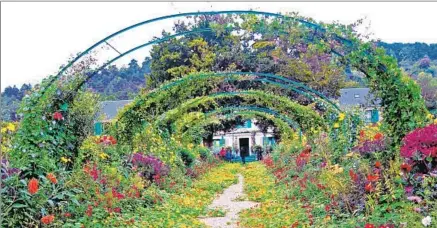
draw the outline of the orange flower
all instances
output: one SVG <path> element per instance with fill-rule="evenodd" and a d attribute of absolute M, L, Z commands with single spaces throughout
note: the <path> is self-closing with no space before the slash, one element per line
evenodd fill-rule
<path fill-rule="evenodd" d="M 28 186 L 28 192 L 33 195 L 33 194 L 37 193 L 38 189 L 38 180 L 34 178 L 33 178 L 29 181 Z"/>
<path fill-rule="evenodd" d="M 57 184 L 57 180 L 56 176 L 52 173 L 48 173 L 46 177 L 48 178 L 46 179 L 49 179 L 53 184 Z"/>
<path fill-rule="evenodd" d="M 49 224 L 53 222 L 55 217 L 54 215 L 48 215 L 46 216 L 45 216 L 41 218 L 41 222 L 44 224 Z"/>
<path fill-rule="evenodd" d="M 367 180 L 370 182 L 374 182 L 378 180 L 379 178 L 379 176 L 378 175 L 374 175 L 368 174 L 367 176 Z"/>
<path fill-rule="evenodd" d="M 375 162 L 375 167 L 378 168 L 380 168 L 381 167 L 381 163 L 378 161 Z"/>
<path fill-rule="evenodd" d="M 355 182 L 358 180 L 358 176 L 351 168 L 349 171 L 349 174 L 352 180 Z"/>
<path fill-rule="evenodd" d="M 366 184 L 365 189 L 366 192 L 372 192 L 373 191 L 373 187 L 371 183 L 367 183 L 369 184 Z"/>
<path fill-rule="evenodd" d="M 407 173 L 411 171 L 412 169 L 411 165 L 404 163 L 401 165 L 401 169 L 402 171 Z"/>
<path fill-rule="evenodd" d="M 379 133 L 377 133 L 376 135 L 375 133 L 374 140 L 379 140 L 383 138 L 383 134 Z"/>

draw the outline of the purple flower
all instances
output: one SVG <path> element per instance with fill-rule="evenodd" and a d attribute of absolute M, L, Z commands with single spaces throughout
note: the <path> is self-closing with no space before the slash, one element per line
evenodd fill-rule
<path fill-rule="evenodd" d="M 9 166 L 9 162 L 5 159 L 2 159 L 1 164 L 1 172 L 0 170 L 1 175 L 1 179 L 5 179 L 15 174 L 19 174 L 20 173 L 20 169 L 16 168 L 12 168 Z"/>
<path fill-rule="evenodd" d="M 411 196 L 412 192 L 413 194 L 413 188 L 414 190 L 413 186 L 409 185 L 407 186 L 405 186 L 404 190 L 407 195 Z"/>
<path fill-rule="evenodd" d="M 155 176 L 156 177 L 162 177 L 168 175 L 169 171 L 169 167 L 163 163 L 160 159 L 152 155 L 144 155 L 143 153 L 139 152 L 138 153 L 134 153 L 132 156 L 132 164 L 134 165 L 134 169 L 136 169 L 139 171 L 139 175 L 151 181 L 153 181 Z"/>

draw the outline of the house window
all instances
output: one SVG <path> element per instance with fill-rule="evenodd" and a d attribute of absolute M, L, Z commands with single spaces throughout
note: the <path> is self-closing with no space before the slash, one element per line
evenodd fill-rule
<path fill-rule="evenodd" d="M 360 99 L 360 95 L 358 94 L 354 94 L 354 98 L 358 99 L 359 97 Z"/>
<path fill-rule="evenodd" d="M 252 126 L 251 120 L 246 120 L 248 121 L 245 121 L 243 125 L 238 125 L 237 127 L 238 129 L 243 128 L 251 128 Z"/>
<path fill-rule="evenodd" d="M 215 148 L 219 148 L 221 146 L 220 141 L 219 139 L 215 139 L 213 143 L 213 147 Z"/>
<path fill-rule="evenodd" d="M 366 123 L 377 123 L 379 120 L 379 111 L 376 109 L 372 109 L 374 110 L 366 110 L 365 113 L 365 119 Z"/>

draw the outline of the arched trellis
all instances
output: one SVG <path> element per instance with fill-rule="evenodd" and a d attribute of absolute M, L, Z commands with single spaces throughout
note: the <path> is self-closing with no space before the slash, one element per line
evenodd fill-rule
<path fill-rule="evenodd" d="M 275 116 L 286 122 L 295 130 L 301 132 L 300 126 L 292 119 L 291 119 L 285 115 L 283 115 L 279 113 L 274 110 L 264 107 L 252 106 L 228 106 L 230 107 L 226 107 L 219 109 L 221 110 L 215 110 L 204 113 L 206 117 L 219 113 L 223 114 L 226 113 L 228 114 L 233 113 L 236 111 L 239 113 L 238 111 L 252 111 L 261 112 Z"/>
<path fill-rule="evenodd" d="M 96 74 L 102 69 L 126 55 L 142 48 L 168 40 L 175 37 L 188 35 L 189 34 L 193 34 L 207 32 L 213 32 L 210 28 L 187 31 L 180 33 L 153 40 L 135 47 L 123 53 L 121 53 L 111 45 L 108 43 L 109 39 L 113 38 L 121 34 L 137 27 L 149 24 L 155 22 L 171 18 L 200 15 L 217 15 L 221 14 L 242 15 L 246 14 L 257 15 L 270 16 L 287 21 L 294 21 L 302 24 L 307 28 L 326 33 L 326 29 L 319 25 L 301 19 L 279 14 L 259 11 L 247 11 L 243 10 L 241 11 L 223 11 L 201 12 L 186 13 L 170 15 L 149 20 L 127 27 L 117 32 L 112 34 L 93 45 L 85 51 L 81 53 L 64 67 L 60 71 L 57 75 L 49 80 L 48 85 L 44 87 L 48 89 L 61 75 L 87 54 L 95 50 L 99 45 L 104 44 L 108 45 L 112 49 L 118 52 L 118 56 L 108 61 L 100 67 L 85 74 L 86 76 L 79 79 L 77 85 L 73 87 L 73 90 L 79 90 L 83 84 Z M 350 46 L 353 42 L 334 33 L 330 33 L 325 35 L 346 44 Z M 69 93 L 67 100 L 72 100 L 76 93 Z M 343 56 L 343 55 L 333 49 L 329 50 L 336 55 Z M 40 96 L 42 98 L 47 89 L 43 89 Z M 225 28 L 231 30 L 233 28 Z"/>
<path fill-rule="evenodd" d="M 180 89 L 183 89 L 183 83 L 194 81 L 198 82 L 199 80 L 211 78 L 220 78 L 230 80 L 238 80 L 238 78 L 233 76 L 250 76 L 252 75 L 260 78 L 254 78 L 249 80 L 256 81 L 265 82 L 279 87 L 285 89 L 293 91 L 298 93 L 312 100 L 318 99 L 323 102 L 331 106 L 334 111 L 341 111 L 339 107 L 327 97 L 321 93 L 297 81 L 289 79 L 279 75 L 267 73 L 253 72 L 206 72 L 204 73 L 192 74 L 187 76 L 165 84 L 157 89 L 153 90 L 136 100 L 133 105 L 129 106 L 131 109 L 135 109 L 140 106 L 144 105 L 145 100 L 155 94 L 171 88 L 179 86 Z M 118 119 L 122 119 L 124 115 L 122 114 Z"/>
<path fill-rule="evenodd" d="M 328 32 L 325 28 L 319 25 L 302 19 L 275 13 L 247 10 L 235 10 L 231 11 L 214 11 L 192 12 L 169 15 L 148 20 L 129 26 L 110 35 L 97 42 L 87 49 L 79 54 L 58 72 L 58 74 L 49 81 L 48 86 L 49 86 L 71 67 L 82 58 L 96 50 L 101 45 L 107 45 L 113 49 L 114 49 L 108 42 L 113 38 L 138 27 L 148 25 L 152 23 L 172 18 L 205 15 L 219 15 L 223 14 L 230 15 L 253 15 L 270 16 L 276 18 L 300 23 L 306 27 L 324 33 Z M 182 33 L 173 35 L 145 43 L 135 47 L 123 53 L 121 53 L 116 57 L 108 61 L 96 71 L 95 70 L 92 74 L 112 63 L 124 56 L 135 51 L 150 45 L 176 37 L 186 35 L 192 33 L 211 32 L 211 30 L 205 29 L 201 29 L 196 31 L 189 31 Z M 353 45 L 352 41 L 339 35 L 332 33 L 331 36 L 335 39 L 347 45 Z M 333 50 L 332 50 L 335 54 L 343 55 Z M 45 90 L 41 93 L 44 94 Z"/>
<path fill-rule="evenodd" d="M 274 113 L 286 115 L 289 120 L 292 120 L 298 124 L 294 125 L 300 129 L 310 128 L 311 126 L 323 128 L 324 124 L 324 121 L 316 112 L 305 106 L 300 105 L 285 98 L 275 95 L 266 93 L 262 91 L 252 90 L 254 91 L 245 91 L 233 92 L 217 93 L 206 96 L 193 98 L 176 107 L 161 114 L 155 121 L 161 124 L 167 125 L 177 120 L 185 113 L 192 112 L 198 109 L 205 112 L 212 111 L 218 107 L 225 108 L 219 103 L 228 103 L 230 99 L 239 98 L 239 105 L 247 106 L 250 105 L 260 105 L 265 108 L 268 107 L 272 113 Z M 119 137 L 126 135 L 125 128 L 121 128 Z M 145 121 L 153 121 L 156 117 L 151 118 L 146 118 Z M 128 135 L 132 133 L 127 133 Z"/>
<path fill-rule="evenodd" d="M 394 60 L 386 56 L 379 49 L 375 49 L 371 44 L 364 44 L 354 37 L 352 33 L 348 33 L 352 39 L 346 39 L 336 34 L 336 28 L 325 27 L 299 19 L 278 14 L 253 11 L 219 11 L 215 12 L 200 12 L 171 15 L 142 22 L 119 31 L 105 38 L 83 52 L 69 63 L 55 76 L 50 78 L 42 83 L 42 88 L 23 102 L 25 107 L 23 114 L 22 126 L 16 142 L 17 159 L 26 161 L 30 154 L 19 154 L 23 151 L 30 150 L 40 152 L 42 157 L 50 157 L 56 152 L 60 153 L 54 158 L 59 158 L 59 156 L 71 154 L 71 143 L 63 138 L 62 144 L 54 143 L 37 137 L 39 132 L 35 132 L 28 126 L 36 126 L 44 132 L 41 133 L 53 135 L 54 133 L 48 131 L 48 124 L 40 120 L 41 116 L 58 110 L 66 112 L 68 105 L 72 103 L 76 92 L 80 87 L 75 86 L 83 84 L 89 77 L 63 77 L 67 81 L 57 80 L 76 63 L 82 63 L 80 59 L 95 50 L 99 45 L 107 43 L 111 39 L 124 32 L 136 27 L 164 19 L 193 15 L 240 14 L 252 14 L 270 16 L 282 19 L 293 20 L 311 29 L 323 33 L 324 37 L 338 41 L 349 48 L 348 53 L 338 53 L 344 56 L 339 60 L 343 64 L 348 64 L 364 73 L 369 80 L 371 87 L 376 91 L 376 95 L 381 99 L 381 105 L 388 114 L 384 114 L 384 120 L 387 124 L 388 135 L 394 138 L 393 143 L 398 143 L 403 135 L 410 130 L 425 123 L 426 109 L 424 103 L 421 99 L 418 86 L 413 83 L 411 79 L 403 77 Z M 66 90 L 66 99 L 60 99 L 56 97 L 58 93 L 58 86 Z M 41 143 L 50 144 L 50 150 L 38 148 Z M 49 162 L 43 166 L 51 167 Z M 70 85 L 71 79 L 74 83 Z M 408 113 L 402 116 L 401 113 Z M 57 148 L 55 152 L 52 148 Z M 36 105 L 38 101 L 42 102 Z M 55 136 L 48 137 L 55 138 Z"/>
<path fill-rule="evenodd" d="M 297 122 L 286 115 L 284 115 L 272 109 L 266 107 L 252 106 L 225 106 L 213 110 L 202 113 L 201 112 L 202 115 L 198 117 L 198 119 L 207 118 L 210 116 L 215 115 L 221 115 L 219 114 L 226 115 L 237 114 L 243 111 L 250 111 L 260 113 L 264 113 L 264 114 L 273 116 L 280 119 L 289 125 L 293 130 L 298 131 L 301 136 L 302 132 L 301 128 Z M 164 118 L 160 118 L 155 121 L 155 124 L 159 126 L 162 122 Z M 183 118 L 183 117 L 174 121 L 177 123 L 185 118 Z M 186 113 L 188 114 L 192 113 L 191 111 L 190 113 Z"/>
<path fill-rule="evenodd" d="M 202 128 L 211 124 L 215 123 L 217 119 L 221 120 L 226 119 L 235 118 L 240 116 L 245 118 L 260 117 L 271 120 L 274 124 L 280 131 L 281 139 L 290 140 L 300 140 L 302 143 L 302 135 L 300 129 L 298 129 L 300 133 L 296 133 L 296 129 L 294 128 L 295 122 L 287 117 L 267 108 L 256 107 L 252 106 L 242 106 L 238 107 L 225 107 L 221 109 L 217 109 L 209 112 L 203 113 L 198 118 L 187 121 L 183 121 L 184 126 L 188 125 L 185 131 L 178 132 L 178 133 L 182 139 L 189 138 L 190 131 L 194 128 L 198 127 Z M 183 120 L 179 120 L 174 124 L 176 125 Z M 296 139 L 294 138 L 296 135 Z"/>
<path fill-rule="evenodd" d="M 145 120 L 145 113 L 148 113 L 148 116 L 158 116 L 170 109 L 175 107 L 185 100 L 198 96 L 209 95 L 221 80 L 239 80 L 238 77 L 252 74 L 260 78 L 250 79 L 253 80 L 259 80 L 276 86 L 303 94 L 313 100 L 318 100 L 327 105 L 330 110 L 338 115 L 339 109 L 336 105 L 322 94 L 307 87 L 301 83 L 288 79 L 278 75 L 262 73 L 231 72 L 227 73 L 217 73 L 210 72 L 206 73 L 202 73 L 189 75 L 180 79 L 165 84 L 158 88 L 138 97 L 133 103 L 125 108 L 120 114 L 116 121 L 124 122 L 126 118 L 131 120 L 129 130 L 141 123 L 141 120 Z M 193 89 L 186 89 L 191 86 Z M 280 82 L 280 80 L 285 82 Z"/>

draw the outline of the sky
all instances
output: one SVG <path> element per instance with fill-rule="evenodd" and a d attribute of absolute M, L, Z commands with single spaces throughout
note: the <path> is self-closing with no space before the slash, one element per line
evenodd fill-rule
<path fill-rule="evenodd" d="M 108 35 L 135 23 L 161 16 L 184 12 L 228 10 L 255 10 L 278 13 L 297 11 L 303 16 L 311 17 L 319 21 L 327 22 L 338 21 L 342 23 L 349 24 L 361 18 L 366 18 L 365 24 L 369 25 L 374 38 L 378 38 L 386 42 L 414 42 L 437 43 L 437 31 L 434 26 L 437 19 L 437 2 L 423 2 L 419 3 L 395 2 L 281 2 L 186 2 L 131 2 L 127 3 L 115 2 L 17 2 L 2 2 L 1 13 L 1 90 L 10 85 L 20 85 L 26 83 L 36 84 L 49 75 L 57 73 L 61 65 L 66 63 L 69 58 L 77 53 L 82 51 Z M 171 29 L 172 20 L 151 25 L 146 28 L 141 28 L 109 42 L 120 51 L 125 51 L 160 34 L 163 29 Z M 148 52 L 143 50 L 122 60 L 119 64 L 123 64 L 132 58 L 137 58 L 141 62 Z M 111 54 L 102 57 L 102 61 Z"/>

